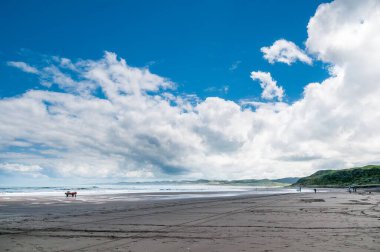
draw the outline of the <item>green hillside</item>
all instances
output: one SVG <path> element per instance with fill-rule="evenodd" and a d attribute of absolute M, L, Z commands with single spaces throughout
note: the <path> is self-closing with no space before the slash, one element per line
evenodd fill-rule
<path fill-rule="evenodd" d="M 358 186 L 369 185 L 380 185 L 380 166 L 374 165 L 368 165 L 368 166 L 339 170 L 324 170 L 318 171 L 310 176 L 299 179 L 294 185 L 311 186 L 331 186 L 336 187 L 356 185 Z"/>

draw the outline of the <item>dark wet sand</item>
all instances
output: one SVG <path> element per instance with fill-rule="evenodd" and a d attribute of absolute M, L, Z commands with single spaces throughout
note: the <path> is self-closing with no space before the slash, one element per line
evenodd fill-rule
<path fill-rule="evenodd" d="M 177 200 L 123 201 L 100 201 L 84 202 L 80 200 L 60 198 L 52 200 L 45 197 L 38 198 L 33 201 L 21 198 L 11 200 L 0 197 L 0 251 L 173 251 L 351 251 L 380 251 L 380 194 L 350 194 L 343 192 L 318 193 L 307 193 L 265 196 L 261 195 Z"/>

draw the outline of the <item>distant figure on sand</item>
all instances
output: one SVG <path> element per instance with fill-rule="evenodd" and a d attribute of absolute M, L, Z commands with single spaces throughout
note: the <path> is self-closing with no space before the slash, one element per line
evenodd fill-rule
<path fill-rule="evenodd" d="M 301 185 L 299 188 L 299 192 L 301 192 Z"/>
<path fill-rule="evenodd" d="M 67 198 L 70 194 L 72 197 L 76 197 L 77 196 L 77 192 L 73 192 L 67 191 L 65 194 Z"/>
<path fill-rule="evenodd" d="M 351 187 L 349 187 L 348 190 L 351 195 Z"/>
<path fill-rule="evenodd" d="M 315 195 L 317 191 L 317 190 L 315 187 L 314 189 Z"/>

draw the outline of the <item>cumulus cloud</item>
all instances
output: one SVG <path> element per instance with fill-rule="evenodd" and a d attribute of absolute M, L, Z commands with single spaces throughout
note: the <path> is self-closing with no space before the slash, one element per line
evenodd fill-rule
<path fill-rule="evenodd" d="M 269 63 L 273 64 L 276 62 L 281 62 L 290 65 L 295 62 L 298 61 L 311 65 L 312 64 L 312 60 L 305 52 L 292 42 L 284 39 L 281 39 L 274 42 L 272 46 L 266 47 L 262 47 L 260 51 L 264 53 L 264 57 Z"/>
<path fill-rule="evenodd" d="M 7 64 L 9 66 L 11 66 L 19 69 L 25 72 L 30 73 L 37 74 L 38 72 L 38 70 L 36 68 L 29 65 L 24 62 L 8 61 Z"/>
<path fill-rule="evenodd" d="M 254 72 L 251 72 L 251 78 L 254 80 L 258 80 L 263 91 L 261 95 L 261 97 L 268 100 L 272 100 L 277 97 L 278 100 L 281 101 L 284 95 L 284 91 L 282 87 L 277 85 L 277 82 L 274 80 L 269 72 L 256 71 L 252 71 Z"/>
<path fill-rule="evenodd" d="M 380 73 L 377 67 L 380 63 L 379 41 L 380 7 L 377 1 L 351 1 L 343 0 L 321 5 L 309 22 L 306 50 L 331 66 L 331 76 L 320 83 L 312 83 L 305 86 L 303 98 L 291 104 L 279 102 L 230 101 L 216 97 L 210 97 L 202 100 L 193 95 L 178 95 L 171 90 L 176 87 L 172 82 L 145 69 L 132 67 L 112 53 L 107 53 L 99 60 L 73 60 L 57 58 L 48 64 L 37 69 L 42 84 L 47 86 L 56 85 L 61 92 L 30 90 L 20 96 L 0 99 L 0 169 L 20 173 L 28 171 L 40 174 L 59 177 L 76 176 L 104 178 L 117 177 L 164 178 L 170 176 L 193 178 L 219 178 L 223 179 L 279 177 L 307 175 L 319 169 L 348 167 L 370 163 L 379 163 L 380 159 Z M 256 72 L 254 78 L 279 88 L 269 74 Z M 280 100 L 283 94 L 276 89 L 271 95 Z M 347 43 L 347 38 L 352 38 L 352 43 Z"/>

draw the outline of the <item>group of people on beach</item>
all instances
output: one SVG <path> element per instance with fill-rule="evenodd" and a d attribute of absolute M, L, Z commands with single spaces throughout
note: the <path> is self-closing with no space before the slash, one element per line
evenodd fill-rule
<path fill-rule="evenodd" d="M 67 191 L 65 193 L 66 197 L 71 196 L 72 197 L 76 197 L 77 196 L 77 192 L 73 192 Z"/>
<path fill-rule="evenodd" d="M 351 185 L 348 189 L 349 194 L 350 193 L 353 192 L 357 192 L 357 188 L 355 187 L 351 187 Z"/>
<path fill-rule="evenodd" d="M 302 191 L 302 187 L 300 186 L 298 191 L 301 192 Z M 315 188 L 313 189 L 315 194 L 317 193 L 317 189 Z"/>
<path fill-rule="evenodd" d="M 352 186 L 348 187 L 348 191 L 351 195 L 352 192 L 356 193 L 357 191 L 357 187 L 353 186 L 355 187 L 350 187 Z M 315 194 L 317 193 L 317 189 L 315 188 L 313 189 Z M 300 193 L 302 189 L 301 187 L 301 185 L 298 190 Z"/>

